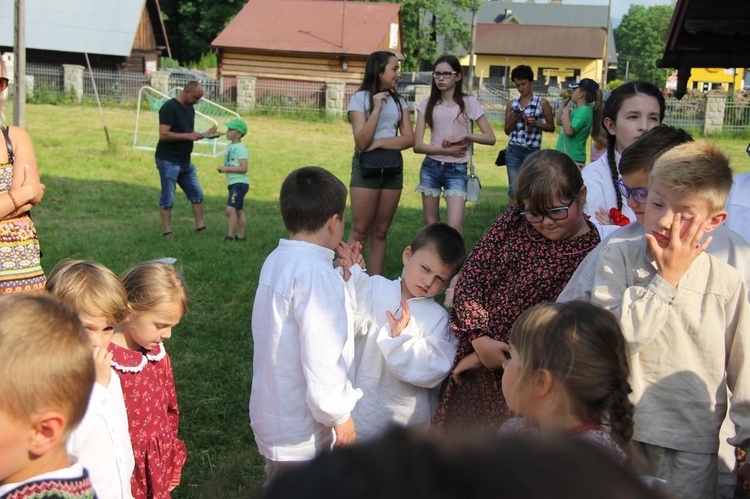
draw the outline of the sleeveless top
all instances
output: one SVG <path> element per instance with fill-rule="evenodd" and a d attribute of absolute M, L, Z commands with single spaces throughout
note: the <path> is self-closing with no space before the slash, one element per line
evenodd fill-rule
<path fill-rule="evenodd" d="M 35 226 L 28 212 L 20 215 L 0 220 L 0 295 L 28 291 L 40 291 L 44 289 L 46 279 L 40 263 L 41 253 Z M 0 164 L 0 196 L 9 191 L 13 177 L 13 150 L 6 127 L 0 127 L 3 134 L 8 152 L 8 163 Z"/>
<path fill-rule="evenodd" d="M 524 121 L 520 121 L 516 123 L 515 128 L 509 137 L 509 145 L 514 145 L 528 148 L 537 149 L 541 148 L 542 138 L 542 131 L 537 128 L 532 128 L 531 132 L 527 132 Z M 531 100 L 525 108 L 521 108 L 520 103 L 520 97 L 513 100 L 512 107 L 512 111 L 519 110 L 523 111 L 524 116 L 532 116 L 538 121 L 544 121 L 541 100 L 539 96 L 533 95 Z"/>

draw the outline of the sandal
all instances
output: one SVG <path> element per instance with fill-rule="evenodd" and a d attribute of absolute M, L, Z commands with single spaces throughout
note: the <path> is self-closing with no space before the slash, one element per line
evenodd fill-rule
<path fill-rule="evenodd" d="M 173 240 L 174 238 L 173 232 L 171 231 L 163 233 L 163 238 L 167 240 Z"/>
<path fill-rule="evenodd" d="M 224 240 L 227 241 L 231 242 L 235 240 L 234 237 L 230 236 L 225 236 Z"/>
<path fill-rule="evenodd" d="M 235 236 L 235 240 L 238 241 L 246 241 L 247 239 L 247 237 L 245 236 L 239 237 L 241 236 Z"/>
<path fill-rule="evenodd" d="M 203 227 L 197 228 L 196 227 L 196 232 L 200 233 L 205 232 L 207 231 L 207 227 L 204 225 Z"/>

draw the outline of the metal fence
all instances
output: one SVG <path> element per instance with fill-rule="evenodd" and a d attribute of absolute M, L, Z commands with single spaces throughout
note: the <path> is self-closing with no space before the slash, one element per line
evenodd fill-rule
<path fill-rule="evenodd" d="M 703 128 L 705 119 L 705 111 L 706 103 L 705 99 L 695 100 L 684 100 L 668 99 L 666 102 L 666 109 L 664 123 L 676 127 L 688 127 Z"/>
<path fill-rule="evenodd" d="M 727 100 L 725 107 L 724 121 L 723 126 L 723 131 L 747 131 L 750 127 L 750 102 L 747 101 L 739 102 L 731 100 Z"/>
<path fill-rule="evenodd" d="M 256 109 L 286 113 L 304 114 L 308 113 L 323 113 L 325 108 L 326 84 L 321 82 L 312 82 L 264 79 L 257 79 L 256 84 L 255 103 Z"/>

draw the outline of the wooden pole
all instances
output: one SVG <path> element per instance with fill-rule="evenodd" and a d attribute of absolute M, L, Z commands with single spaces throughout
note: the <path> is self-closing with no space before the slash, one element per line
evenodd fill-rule
<path fill-rule="evenodd" d="M 14 19 L 14 79 L 15 83 L 13 120 L 15 125 L 21 128 L 25 128 L 26 81 L 26 57 L 25 34 L 25 0 L 15 0 Z"/>
<path fill-rule="evenodd" d="M 90 63 L 89 57 L 87 52 L 84 52 L 85 56 L 89 73 L 94 91 L 100 113 L 100 116 L 102 121 L 105 134 L 108 145 L 111 147 L 111 143 L 106 122 L 98 93 L 97 87 L 95 81 Z"/>

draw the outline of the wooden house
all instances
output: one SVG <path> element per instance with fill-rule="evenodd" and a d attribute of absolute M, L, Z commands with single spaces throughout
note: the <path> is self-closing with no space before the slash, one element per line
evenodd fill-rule
<path fill-rule="evenodd" d="M 361 83 L 366 61 L 370 53 L 379 50 L 391 51 L 403 60 L 399 4 L 326 0 L 249 0 L 245 6 L 211 44 L 218 50 L 219 74 L 223 76 L 254 76 L 258 78 L 323 82 L 329 80 L 341 80 L 350 83 Z"/>
<path fill-rule="evenodd" d="M 28 63 L 75 64 L 85 65 L 85 53 L 89 55 L 92 66 L 103 69 L 122 69 L 135 72 L 146 73 L 158 69 L 158 60 L 163 55 L 170 55 L 169 46 L 158 0 L 36 0 L 26 3 L 26 55 Z M 0 1 L 0 52 L 12 52 L 14 43 L 14 1 Z"/>

